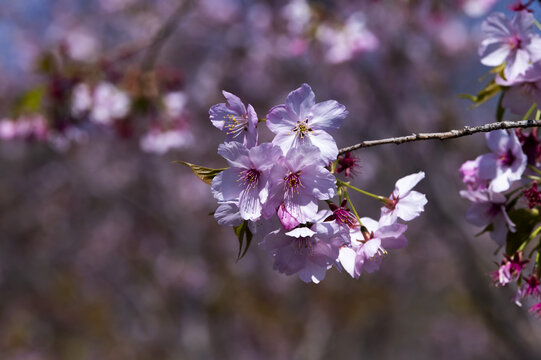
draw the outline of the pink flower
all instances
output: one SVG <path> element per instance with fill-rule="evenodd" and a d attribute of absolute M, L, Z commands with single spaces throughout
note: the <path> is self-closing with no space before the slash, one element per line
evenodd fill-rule
<path fill-rule="evenodd" d="M 517 137 L 514 132 L 509 133 L 504 130 L 498 130 L 490 132 L 486 136 L 487 144 L 493 152 L 488 154 L 481 155 L 478 160 L 479 164 L 479 178 L 490 181 L 489 188 L 496 192 L 502 192 L 508 189 L 514 181 L 520 180 L 527 164 L 527 156 L 522 152 L 522 147 Z"/>
<path fill-rule="evenodd" d="M 317 147 L 307 144 L 295 148 L 290 149 L 280 162 L 277 161 L 271 172 L 271 181 L 270 198 L 269 203 L 266 209 L 270 212 L 263 215 L 267 218 L 275 212 L 282 203 L 288 214 L 294 218 L 300 223 L 305 223 L 316 216 L 318 209 L 317 201 L 330 199 L 336 194 L 336 179 L 323 165 L 321 161 L 321 154 Z"/>
<path fill-rule="evenodd" d="M 88 114 L 90 120 L 96 123 L 108 125 L 112 123 L 114 120 L 121 119 L 127 116 L 130 110 L 131 101 L 128 95 L 109 82 L 101 82 L 92 90 L 87 84 L 81 83 L 75 86 L 73 90 L 72 101 L 72 113 L 76 116 L 82 116 Z"/>
<path fill-rule="evenodd" d="M 459 170 L 460 175 L 464 184 L 466 184 L 469 190 L 476 190 L 488 187 L 488 181 L 480 178 L 479 173 L 479 157 L 474 160 L 470 160 L 463 163 Z"/>
<path fill-rule="evenodd" d="M 318 148 L 321 153 L 320 158 L 327 163 L 335 160 L 338 154 L 338 148 L 332 136 L 328 132 L 339 128 L 342 122 L 348 113 L 344 106 L 334 100 L 330 100 L 315 104 L 315 95 L 309 85 L 303 83 L 301 87 L 289 93 L 284 104 L 273 107 L 268 114 L 266 123 L 269 129 L 276 134 L 272 142 L 281 147 L 284 153 L 295 147 L 305 144 L 310 144 Z"/>
<path fill-rule="evenodd" d="M 409 221 L 414 219 L 420 215 L 424 210 L 427 200 L 424 194 L 412 190 L 415 185 L 425 177 L 425 173 L 421 171 L 417 173 L 409 175 L 398 180 L 395 184 L 395 189 L 386 201 L 385 206 L 381 208 L 380 224 L 389 225 L 396 222 L 397 218 L 400 218 L 405 221 Z"/>
<path fill-rule="evenodd" d="M 507 19 L 503 13 L 497 13 L 493 14 L 486 19 L 482 26 L 484 32 L 488 37 L 483 40 L 479 49 L 479 53 L 482 58 L 481 63 L 487 66 L 498 66 L 505 63 L 504 75 L 506 79 L 513 80 L 518 76 L 525 73 L 531 65 L 541 59 L 541 37 L 533 33 L 534 23 L 534 19 L 533 15 L 527 12 L 522 11 L 516 13 L 512 20 Z"/>
<path fill-rule="evenodd" d="M 493 223 L 493 229 L 490 234 L 491 238 L 499 245 L 505 245 L 508 230 L 514 232 L 515 226 L 508 216 L 505 208 L 506 200 L 505 196 L 488 189 L 473 191 L 468 191 L 464 190 L 460 192 L 461 196 L 475 203 L 468 209 L 466 216 L 466 220 L 476 226 L 486 227 Z"/>
<path fill-rule="evenodd" d="M 236 142 L 228 142 L 219 146 L 218 153 L 228 161 L 230 167 L 213 178 L 211 189 L 215 198 L 220 201 L 238 201 L 238 205 L 241 217 L 245 220 L 258 220 L 261 215 L 263 206 L 266 202 L 268 198 L 270 183 L 269 177 L 271 169 L 274 164 L 282 155 L 280 148 L 267 143 L 248 149 L 243 144 Z"/>
<path fill-rule="evenodd" d="M 248 148 L 254 147 L 257 143 L 258 134 L 257 133 L 257 126 L 258 120 L 257 115 L 252 105 L 248 105 L 247 109 L 238 96 L 222 90 L 222 92 L 228 103 L 220 103 L 211 107 L 209 111 L 210 119 L 213 125 L 219 129 L 226 132 L 226 142 L 236 141 L 242 143 Z"/>
<path fill-rule="evenodd" d="M 352 230 L 350 234 L 351 242 L 340 248 L 339 260 L 343 268 L 354 278 L 359 278 L 363 270 L 369 273 L 378 270 L 383 257 L 387 252 L 387 250 L 401 248 L 407 246 L 407 240 L 403 234 L 407 229 L 407 225 L 395 223 L 389 225 L 385 225 L 372 219 L 364 217 L 361 221 L 366 229 L 362 229 Z"/>
<path fill-rule="evenodd" d="M 265 249 L 271 251 L 274 257 L 274 263 L 273 268 L 278 271 L 287 275 L 297 274 L 302 281 L 318 283 L 324 279 L 327 270 L 335 264 L 339 254 L 339 249 L 346 241 L 344 234 L 337 224 L 326 222 L 318 222 L 309 227 L 300 227 L 285 233 L 281 229 L 269 233 L 260 244 Z"/>

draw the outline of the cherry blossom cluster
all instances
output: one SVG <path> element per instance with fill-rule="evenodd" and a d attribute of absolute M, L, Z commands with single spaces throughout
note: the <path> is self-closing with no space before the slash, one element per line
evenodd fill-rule
<path fill-rule="evenodd" d="M 459 170 L 461 178 L 467 188 L 459 194 L 473 203 L 465 215 L 470 223 L 483 229 L 482 233 L 487 232 L 500 248 L 504 249 L 502 259 L 498 264 L 498 270 L 491 273 L 495 285 L 504 286 L 516 281 L 518 288 L 515 301 L 520 306 L 524 298 L 529 298 L 538 303 L 529 308 L 532 312 L 541 315 L 541 293 L 539 278 L 541 274 L 541 240 L 539 236 L 541 229 L 541 217 L 539 213 L 541 197 L 538 187 L 540 181 L 541 149 L 537 128 L 530 131 L 517 130 L 513 131 L 498 130 L 487 134 L 486 139 L 490 152 L 464 163 Z M 489 85 L 474 98 L 475 103 L 481 103 L 493 96 L 499 95 L 497 121 L 502 121 L 506 110 L 522 116 L 526 119 L 541 119 L 541 36 L 529 2 L 519 1 L 509 8 L 515 12 L 511 18 L 500 12 L 489 16 L 482 25 L 485 36 L 479 49 L 482 64 L 493 67 L 494 77 Z"/>
<path fill-rule="evenodd" d="M 120 138 L 135 138 L 143 151 L 163 154 L 172 149 L 184 148 L 193 144 L 193 137 L 189 123 L 189 114 L 185 107 L 186 97 L 178 83 L 173 86 L 161 84 L 167 82 L 172 83 L 175 77 L 168 73 L 161 74 L 159 69 L 145 75 L 119 71 L 103 64 L 84 64 L 68 51 L 57 53 L 46 54 L 41 61 L 41 74 L 45 79 L 44 84 L 30 90 L 22 95 L 15 106 L 14 116 L 4 118 L 0 120 L 0 140 L 17 140 L 45 142 L 60 150 L 64 150 L 74 143 L 84 142 L 93 133 L 98 132 L 111 134 Z M 152 91 L 133 85 L 143 81 L 144 76 L 152 79 L 150 87 Z"/>
<path fill-rule="evenodd" d="M 389 197 L 371 194 L 337 178 L 337 173 L 343 172 L 349 177 L 356 162 L 350 154 L 338 157 L 339 149 L 330 133 L 339 128 L 349 112 L 334 99 L 316 103 L 314 92 L 306 83 L 286 96 L 285 103 L 273 107 L 261 121 L 251 105 L 245 106 L 240 98 L 228 92 L 222 92 L 227 102 L 211 106 L 209 113 L 212 124 L 225 133 L 225 142 L 219 145 L 218 152 L 228 163 L 229 167 L 213 176 L 211 190 L 219 205 L 214 214 L 218 224 L 244 228 L 250 235 L 256 233 L 262 240 L 259 245 L 273 256 L 275 270 L 288 275 L 297 274 L 302 281 L 317 283 L 324 279 L 327 270 L 334 267 L 358 278 L 363 271 L 372 272 L 378 269 L 383 257 L 390 250 L 405 247 L 408 242 L 404 234 L 408 226 L 397 221 L 410 221 L 419 216 L 427 202 L 426 196 L 412 189 L 425 175 L 421 172 L 399 179 Z M 366 217 L 360 218 L 349 199 L 348 190 L 355 190 L 382 201 L 381 217 L 377 220 Z M 263 122 L 274 135 L 271 142 L 258 143 L 258 126 Z M 338 205 L 331 200 L 338 196 Z M 320 208 L 323 200 L 326 204 L 324 209 Z"/>

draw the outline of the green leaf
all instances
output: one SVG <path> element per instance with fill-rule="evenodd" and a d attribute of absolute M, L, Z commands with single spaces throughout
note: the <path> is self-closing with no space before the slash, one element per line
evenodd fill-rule
<path fill-rule="evenodd" d="M 498 94 L 504 87 L 498 85 L 493 79 L 486 87 L 479 92 L 476 96 L 467 94 L 462 94 L 458 96 L 471 100 L 474 104 L 473 107 L 476 107 L 490 99 Z"/>
<path fill-rule="evenodd" d="M 507 232 L 506 250 L 506 254 L 510 256 L 514 255 L 517 250 L 531 240 L 532 231 L 537 224 L 541 222 L 541 215 L 537 209 L 526 209 L 522 208 L 513 210 L 508 213 L 509 217 L 516 227 L 516 232 Z"/>
<path fill-rule="evenodd" d="M 251 243 L 253 236 L 249 228 L 247 219 L 241 225 L 233 227 L 236 235 L 237 235 L 239 242 L 239 249 L 237 259 L 238 262 L 245 255 Z"/>
<path fill-rule="evenodd" d="M 196 176 L 205 183 L 210 185 L 214 177 L 221 172 L 227 169 L 227 168 L 218 169 L 214 169 L 201 166 L 182 161 L 175 161 L 172 163 L 177 163 L 185 165 L 191 168 L 191 169 Z"/>
<path fill-rule="evenodd" d="M 21 96 L 17 101 L 15 105 L 15 113 L 18 115 L 28 113 L 35 113 L 40 111 L 42 107 L 43 101 L 45 94 L 45 88 L 42 86 L 38 86 L 28 91 Z"/>

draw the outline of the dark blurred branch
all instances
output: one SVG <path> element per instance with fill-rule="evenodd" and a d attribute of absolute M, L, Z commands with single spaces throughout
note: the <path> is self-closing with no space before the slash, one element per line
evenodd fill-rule
<path fill-rule="evenodd" d="M 164 23 L 151 40 L 149 46 L 141 63 L 141 70 L 146 71 L 151 70 L 156 61 L 163 46 L 167 40 L 177 28 L 180 19 L 192 2 L 192 0 L 182 0 L 179 4 L 175 11 L 171 15 L 168 20 Z"/>
<path fill-rule="evenodd" d="M 471 135 L 480 132 L 488 132 L 501 129 L 540 127 L 541 125 L 541 120 L 523 120 L 521 121 L 507 121 L 492 123 L 474 127 L 465 126 L 463 129 L 444 132 L 430 133 L 415 133 L 411 135 L 377 140 L 368 140 L 339 150 L 339 154 L 342 154 L 362 148 L 386 144 L 392 143 L 397 144 L 422 140 L 428 140 L 437 139 L 441 140 L 461 137 Z"/>

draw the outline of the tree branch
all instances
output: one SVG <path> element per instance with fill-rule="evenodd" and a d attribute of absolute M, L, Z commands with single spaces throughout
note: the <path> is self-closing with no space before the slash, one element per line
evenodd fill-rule
<path fill-rule="evenodd" d="M 143 71 L 148 71 L 153 67 L 166 40 L 170 37 L 175 30 L 183 13 L 185 12 L 192 2 L 191 0 L 181 0 L 177 8 L 151 39 L 150 44 L 141 63 L 141 67 Z"/>
<path fill-rule="evenodd" d="M 541 120 L 523 120 L 521 121 L 507 121 L 492 123 L 474 127 L 465 126 L 463 129 L 444 132 L 430 133 L 413 133 L 412 135 L 376 140 L 368 140 L 339 150 L 339 154 L 342 154 L 362 148 L 392 143 L 399 144 L 416 141 L 437 139 L 441 140 L 461 137 L 471 135 L 480 132 L 489 132 L 501 129 L 520 128 L 541 127 Z"/>

